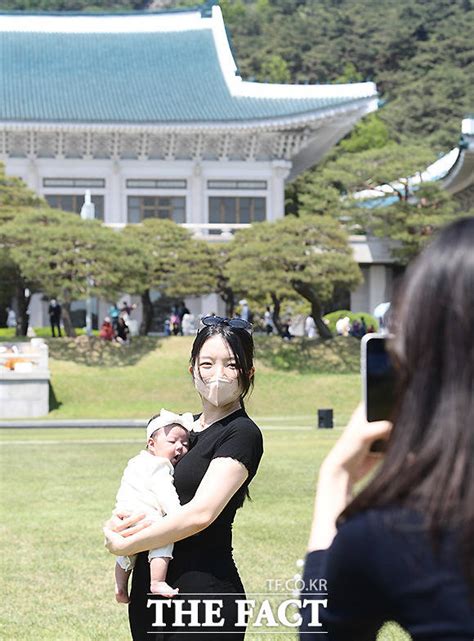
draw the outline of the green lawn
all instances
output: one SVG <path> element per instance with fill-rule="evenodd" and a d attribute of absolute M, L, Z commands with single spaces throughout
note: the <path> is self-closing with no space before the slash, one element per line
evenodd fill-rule
<path fill-rule="evenodd" d="M 10 641 L 119 641 L 129 639 L 125 608 L 115 603 L 113 593 L 113 558 L 102 549 L 101 524 L 110 512 L 124 465 L 143 445 L 142 429 L 11 429 L 0 431 L 1 581 L 3 606 L 0 622 L 0 638 Z M 251 487 L 252 500 L 239 512 L 234 530 L 235 556 L 248 592 L 268 591 L 267 580 L 290 580 L 297 571 L 295 561 L 303 556 L 311 517 L 315 478 L 319 465 L 342 428 L 321 431 L 314 428 L 317 407 L 334 407 L 337 425 L 344 423 L 359 397 L 356 344 L 344 343 L 342 357 L 321 352 L 321 346 L 302 344 L 288 347 L 274 341 L 260 346 L 257 385 L 247 409 L 264 429 L 265 454 L 259 474 Z M 143 339 L 127 350 L 115 347 L 92 354 L 87 347 L 60 341 L 51 342 L 53 387 L 58 405 L 49 415 L 54 418 L 95 417 L 145 417 L 163 406 L 176 410 L 197 409 L 196 397 L 185 368 L 190 342 L 186 337 L 166 340 Z M 378 636 L 384 641 L 403 641 L 408 637 L 391 625 Z M 248 633 L 246 640 L 296 640 L 294 632 L 271 636 Z M 345 373 L 328 373 L 328 369 Z"/>
<path fill-rule="evenodd" d="M 2 431 L 0 448 L 2 524 L 1 575 L 3 602 L 0 636 L 3 640 L 119 641 L 128 639 L 125 608 L 115 603 L 113 595 L 113 559 L 103 550 L 100 526 L 111 510 L 122 470 L 128 458 L 135 454 L 144 442 L 138 429 L 27 430 L 9 429 Z M 260 471 L 251 488 L 252 499 L 238 514 L 235 529 L 235 555 L 248 592 L 265 592 L 268 579 L 291 579 L 296 572 L 296 559 L 303 557 L 311 515 L 316 469 L 340 430 L 292 429 L 265 430 L 265 454 Z M 385 641 L 401 641 L 407 637 L 391 626 L 379 636 Z M 296 636 L 289 632 L 274 638 L 294 640 Z M 253 641 L 263 637 L 249 633 L 246 640 Z"/>
<path fill-rule="evenodd" d="M 199 405 L 187 367 L 192 337 L 175 337 L 160 339 L 147 337 L 135 339 L 130 347 L 123 347 L 83 336 L 77 339 L 49 339 L 52 394 L 50 418 L 147 418 L 163 406 L 178 411 L 198 411 Z M 334 408 L 336 424 L 343 425 L 360 396 L 360 384 L 358 374 L 359 344 L 356 339 L 339 338 L 324 344 L 302 340 L 287 344 L 277 338 L 267 339 L 263 336 L 257 336 L 257 368 L 255 389 L 248 403 L 249 412 L 256 416 L 280 421 L 284 425 L 314 424 L 318 408 Z M 6 329 L 1 333 L 6 340 Z"/>

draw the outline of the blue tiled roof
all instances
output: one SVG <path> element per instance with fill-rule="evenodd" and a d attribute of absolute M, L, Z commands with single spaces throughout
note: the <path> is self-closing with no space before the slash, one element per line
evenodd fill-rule
<path fill-rule="evenodd" d="M 211 29 L 202 30 L 152 33 L 82 33 L 0 32 L 0 121 L 140 123 L 173 123 L 254 121 L 295 116 L 354 101 L 353 96 L 333 98 L 267 98 L 231 96 L 220 67 Z"/>

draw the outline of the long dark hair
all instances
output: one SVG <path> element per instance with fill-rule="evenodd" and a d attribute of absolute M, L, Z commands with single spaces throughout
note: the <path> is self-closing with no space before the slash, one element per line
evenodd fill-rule
<path fill-rule="evenodd" d="M 436 238 L 407 271 L 395 302 L 392 319 L 394 338 L 390 347 L 399 375 L 399 389 L 393 429 L 385 459 L 372 481 L 349 505 L 339 518 L 343 519 L 368 508 L 397 505 L 413 508 L 422 514 L 435 548 L 444 529 L 453 530 L 459 534 L 461 560 L 470 588 L 474 593 L 474 217 L 459 219 L 442 230 Z"/>
<path fill-rule="evenodd" d="M 254 345 L 252 336 L 247 330 L 239 328 L 235 328 L 223 323 L 210 326 L 205 326 L 198 332 L 192 346 L 190 363 L 194 370 L 196 364 L 201 350 L 205 342 L 210 338 L 217 335 L 221 336 L 228 345 L 235 359 L 240 387 L 242 391 L 240 398 L 242 408 L 244 398 L 253 390 L 254 378 L 251 372 L 253 367 L 254 359 Z"/>

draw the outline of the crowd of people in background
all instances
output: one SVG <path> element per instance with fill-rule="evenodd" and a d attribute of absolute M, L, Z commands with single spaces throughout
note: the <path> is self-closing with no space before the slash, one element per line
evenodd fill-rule
<path fill-rule="evenodd" d="M 315 320 L 311 314 L 306 316 L 296 315 L 293 319 L 288 313 L 284 315 L 276 323 L 271 307 L 267 306 L 263 313 L 253 313 L 246 299 L 241 299 L 238 303 L 234 317 L 242 319 L 253 324 L 255 331 L 264 332 L 267 336 L 278 335 L 285 341 L 290 341 L 297 336 L 303 336 L 309 339 L 317 339 L 319 335 Z M 130 304 L 125 300 L 119 304 L 113 302 L 99 329 L 99 337 L 106 341 L 115 341 L 122 344 L 128 344 L 131 339 L 130 317 L 133 311 L 137 308 L 137 304 Z M 170 313 L 164 321 L 163 332 L 165 336 L 188 336 L 196 334 L 199 328 L 200 317 L 192 313 L 183 300 L 172 307 Z M 363 315 L 352 320 L 347 316 L 341 316 L 336 323 L 336 335 L 343 336 L 352 336 L 360 339 L 367 333 L 372 333 L 377 331 L 373 323 L 368 325 Z M 53 297 L 49 302 L 48 309 L 52 337 L 61 337 L 62 313 L 61 304 Z M 16 328 L 17 324 L 16 312 L 10 307 L 6 307 L 6 326 L 10 328 Z M 384 303 L 384 313 L 390 304 Z M 384 326 L 379 319 L 380 327 Z"/>
<path fill-rule="evenodd" d="M 164 329 L 165 336 L 175 335 L 174 336 L 192 335 L 196 333 L 195 318 L 183 301 L 180 304 L 172 308 L 169 318 L 165 318 Z"/>
<path fill-rule="evenodd" d="M 376 330 L 373 324 L 367 325 L 364 317 L 362 316 L 358 319 L 351 320 L 347 315 L 343 317 L 340 317 L 336 323 L 336 334 L 342 336 L 352 336 L 357 338 L 361 338 L 368 333 L 374 333 Z"/>

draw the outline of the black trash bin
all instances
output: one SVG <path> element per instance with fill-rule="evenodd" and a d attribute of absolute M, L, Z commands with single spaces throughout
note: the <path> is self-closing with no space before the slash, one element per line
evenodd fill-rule
<path fill-rule="evenodd" d="M 318 428 L 326 428 L 333 429 L 333 409 L 318 409 Z"/>

